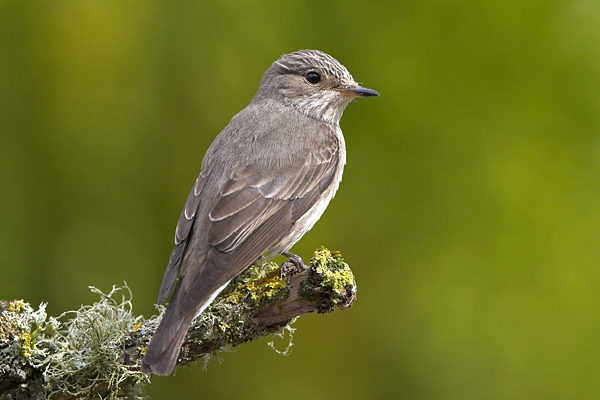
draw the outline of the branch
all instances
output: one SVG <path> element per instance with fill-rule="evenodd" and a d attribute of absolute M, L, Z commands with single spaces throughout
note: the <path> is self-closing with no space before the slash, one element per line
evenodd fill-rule
<path fill-rule="evenodd" d="M 102 298 L 99 302 L 64 314 L 56 318 L 47 316 L 44 303 L 36 310 L 21 300 L 0 303 L 0 399 L 79 399 L 96 397 L 114 399 L 119 397 L 142 398 L 145 384 L 150 382 L 150 377 L 140 372 L 139 366 L 147 345 L 161 318 L 165 308 L 159 305 L 160 314 L 147 320 L 132 313 L 131 290 L 126 286 L 119 288 L 114 287 L 107 295 L 93 287 L 89 287 Z M 178 366 L 186 365 L 201 358 L 206 362 L 218 352 L 272 334 L 281 335 L 286 331 L 293 332 L 289 326 L 298 316 L 315 311 L 325 313 L 350 307 L 355 299 L 356 285 L 351 270 L 338 254 L 323 248 L 315 252 L 308 270 L 285 277 L 280 277 L 280 268 L 274 262 L 251 266 L 222 292 L 205 312 L 195 320 L 187 335 L 179 356 Z M 121 300 L 116 300 L 120 292 Z"/>

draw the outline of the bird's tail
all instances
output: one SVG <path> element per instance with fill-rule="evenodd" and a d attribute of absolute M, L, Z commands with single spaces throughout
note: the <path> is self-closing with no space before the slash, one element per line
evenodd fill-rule
<path fill-rule="evenodd" d="M 178 309 L 172 301 L 165 313 L 147 348 L 146 352 L 141 364 L 141 371 L 148 374 L 165 375 L 170 374 L 176 365 L 179 353 L 186 334 L 196 313 L 187 313 L 184 315 L 179 315 Z"/>
<path fill-rule="evenodd" d="M 167 375 L 175 368 L 183 341 L 193 319 L 202 313 L 212 302 L 215 298 L 228 284 L 229 280 L 217 288 L 196 287 L 190 290 L 194 293 L 205 293 L 205 296 L 195 299 L 189 295 L 190 289 L 182 289 L 181 284 L 176 287 L 170 302 L 164 315 L 148 346 L 141 365 L 141 371 L 148 374 Z M 198 285 L 208 282 L 208 279 L 197 279 Z"/>

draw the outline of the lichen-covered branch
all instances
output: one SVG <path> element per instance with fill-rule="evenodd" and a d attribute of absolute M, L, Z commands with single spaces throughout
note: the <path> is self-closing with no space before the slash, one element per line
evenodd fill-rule
<path fill-rule="evenodd" d="M 147 320 L 133 314 L 130 289 L 126 286 L 119 288 L 114 287 L 107 295 L 94 287 L 90 288 L 102 298 L 98 302 L 64 314 L 57 318 L 47 316 L 44 303 L 37 311 L 21 300 L 0 303 L 0 399 L 33 399 L 142 398 L 145 384 L 150 383 L 149 376 L 140 372 L 139 366 L 146 347 L 160 320 L 164 307 L 159 306 L 160 314 Z M 202 315 L 195 320 L 187 335 L 180 354 L 178 365 L 185 365 L 202 358 L 205 362 L 219 351 L 274 333 L 279 334 L 284 330 L 293 331 L 288 325 L 298 316 L 314 311 L 325 313 L 351 306 L 356 296 L 356 284 L 351 271 L 339 254 L 323 248 L 315 252 L 308 270 L 282 277 L 279 266 L 273 263 L 264 263 L 251 266 L 228 286 Z"/>

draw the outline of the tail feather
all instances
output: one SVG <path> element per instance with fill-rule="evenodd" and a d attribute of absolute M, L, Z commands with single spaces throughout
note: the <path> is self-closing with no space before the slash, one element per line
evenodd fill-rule
<path fill-rule="evenodd" d="M 194 313 L 183 316 L 177 315 L 177 311 L 173 311 L 174 307 L 169 307 L 166 312 L 153 337 L 148 347 L 141 365 L 141 371 L 148 374 L 165 375 L 170 374 L 175 367 L 178 359 L 179 352 L 191 322 L 194 317 Z"/>
<path fill-rule="evenodd" d="M 167 375 L 175 368 L 180 350 L 187 332 L 193 319 L 205 310 L 219 293 L 226 287 L 229 282 L 228 281 L 203 299 L 199 299 L 199 303 L 195 307 L 185 304 L 187 299 L 189 302 L 189 296 L 185 296 L 181 285 L 177 285 L 170 303 L 162 319 L 149 344 L 141 365 L 141 371 L 148 374 Z M 185 312 L 181 309 L 186 309 Z"/>

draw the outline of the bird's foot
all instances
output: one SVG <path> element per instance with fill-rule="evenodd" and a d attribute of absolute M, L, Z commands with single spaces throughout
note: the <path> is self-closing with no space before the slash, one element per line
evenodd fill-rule
<path fill-rule="evenodd" d="M 281 254 L 289 259 L 289 261 L 283 263 L 280 268 L 280 276 L 283 277 L 291 275 L 305 271 L 310 267 L 305 265 L 301 257 L 292 253 L 288 251 L 286 251 L 281 253 Z"/>

